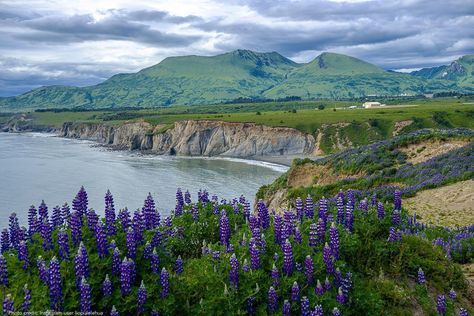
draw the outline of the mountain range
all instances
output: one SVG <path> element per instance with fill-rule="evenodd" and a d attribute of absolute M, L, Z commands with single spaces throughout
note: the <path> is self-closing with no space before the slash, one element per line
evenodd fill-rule
<path fill-rule="evenodd" d="M 449 65 L 423 69 L 410 73 L 402 73 L 388 71 L 359 59 L 341 54 L 323 53 L 308 63 L 296 63 L 276 52 L 260 53 L 247 50 L 238 50 L 210 57 L 192 55 L 167 58 L 155 65 L 135 73 L 117 74 L 97 85 L 85 87 L 55 86 L 47 86 L 38 88 L 18 96 L 0 98 L 0 111 L 13 111 L 37 109 L 68 108 L 90 109 L 132 107 L 153 107 L 158 106 L 214 104 L 233 101 L 239 99 L 281 99 L 297 97 L 303 99 L 328 98 L 332 99 L 379 96 L 416 95 L 425 93 L 446 92 L 474 93 L 474 55 L 463 56 Z"/>

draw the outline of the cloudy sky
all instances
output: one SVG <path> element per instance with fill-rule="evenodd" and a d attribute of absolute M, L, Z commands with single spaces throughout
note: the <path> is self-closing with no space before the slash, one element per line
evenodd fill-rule
<path fill-rule="evenodd" d="M 0 0 L 0 96 L 16 95 L 42 85 L 60 84 L 84 86 L 99 83 L 117 72 L 134 72 L 157 63 L 168 56 L 193 54 L 200 55 L 213 55 L 239 48 L 261 51 L 276 51 L 298 62 L 308 62 L 324 51 L 348 54 L 368 61 L 387 69 L 411 69 L 448 63 L 462 55 L 474 53 L 474 1 L 462 0 L 371 0 L 367 1 L 315 0 L 298 1 L 294 0 L 157 0 L 153 1 L 131 0 Z"/>

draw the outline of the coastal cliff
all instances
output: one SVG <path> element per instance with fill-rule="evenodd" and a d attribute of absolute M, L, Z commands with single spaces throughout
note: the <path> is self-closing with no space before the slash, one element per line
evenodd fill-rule
<path fill-rule="evenodd" d="M 60 132 L 60 136 L 71 138 L 87 139 L 122 149 L 147 151 L 152 153 L 189 156 L 222 156 L 246 158 L 262 156 L 296 155 L 301 154 L 308 155 L 313 154 L 315 147 L 315 138 L 311 135 L 303 133 L 295 129 L 282 127 L 271 127 L 249 123 L 234 123 L 218 121 L 206 121 L 184 120 L 175 122 L 174 127 L 163 131 L 163 126 L 153 126 L 145 122 L 135 122 L 114 126 L 103 124 L 77 123 L 65 122 Z"/>

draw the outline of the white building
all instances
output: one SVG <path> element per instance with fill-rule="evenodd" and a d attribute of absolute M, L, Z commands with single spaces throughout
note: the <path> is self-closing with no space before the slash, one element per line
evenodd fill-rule
<path fill-rule="evenodd" d="M 379 102 L 365 102 L 364 104 L 363 102 L 363 107 L 366 108 L 372 108 L 377 107 L 384 106 L 384 104 L 382 104 Z"/>

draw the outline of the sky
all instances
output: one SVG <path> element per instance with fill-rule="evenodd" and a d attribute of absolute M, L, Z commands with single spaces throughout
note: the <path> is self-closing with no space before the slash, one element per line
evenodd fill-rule
<path fill-rule="evenodd" d="M 0 96 L 18 95 L 37 87 L 52 84 L 84 86 L 98 83 L 117 73 L 134 72 L 157 63 L 169 56 L 184 55 L 214 55 L 238 49 L 247 49 L 263 52 L 275 51 L 297 62 L 308 62 L 325 51 L 347 54 L 368 61 L 386 69 L 408 70 L 447 64 L 463 55 L 474 53 L 474 0 L 371 0 L 365 1 L 317 0 L 307 1 L 285 0 L 157 0 L 153 1 L 131 0 L 0 0 Z"/>

